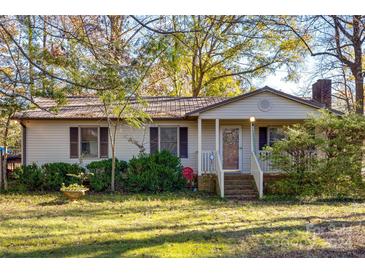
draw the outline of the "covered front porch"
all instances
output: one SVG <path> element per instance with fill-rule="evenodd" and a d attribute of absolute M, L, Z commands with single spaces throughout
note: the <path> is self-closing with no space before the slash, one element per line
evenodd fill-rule
<path fill-rule="evenodd" d="M 224 175 L 228 173 L 235 173 L 250 174 L 253 176 L 260 199 L 263 195 L 264 189 L 263 177 L 264 173 L 277 173 L 278 171 L 274 169 L 270 163 L 268 152 L 262 149 L 264 146 L 272 144 L 276 139 L 280 138 L 280 129 L 284 126 L 299 122 L 296 120 L 281 120 L 257 119 L 253 116 L 245 119 L 220 119 L 222 118 L 208 119 L 198 118 L 198 176 L 208 173 L 212 173 L 216 174 L 218 179 L 220 196 L 224 198 Z"/>

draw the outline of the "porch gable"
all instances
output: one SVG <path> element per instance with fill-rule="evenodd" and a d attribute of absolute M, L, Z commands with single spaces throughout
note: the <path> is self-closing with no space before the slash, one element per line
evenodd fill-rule
<path fill-rule="evenodd" d="M 321 107 L 314 104 L 306 103 L 295 99 L 290 96 L 288 97 L 273 92 L 269 89 L 264 89 L 257 92 L 251 92 L 255 94 L 245 96 L 232 98 L 232 100 L 227 100 L 227 103 L 223 102 L 209 108 L 202 109 L 198 112 L 191 113 L 190 115 L 197 116 L 203 119 L 212 119 L 216 118 L 227 119 L 249 119 L 249 117 L 255 117 L 258 119 L 282 119 L 291 120 L 306 119 L 311 115 L 315 115 Z"/>

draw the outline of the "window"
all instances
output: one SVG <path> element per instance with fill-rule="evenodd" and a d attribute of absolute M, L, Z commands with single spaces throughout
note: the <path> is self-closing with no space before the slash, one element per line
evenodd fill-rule
<path fill-rule="evenodd" d="M 81 132 L 81 139 L 80 137 L 81 145 L 81 154 L 83 157 L 90 158 L 97 158 L 98 156 L 98 128 L 80 128 Z"/>
<path fill-rule="evenodd" d="M 164 150 L 170 151 L 172 154 L 177 155 L 178 155 L 178 140 L 177 136 L 178 136 L 176 127 L 161 127 L 160 130 L 160 149 L 161 151 Z"/>
<path fill-rule="evenodd" d="M 285 135 L 282 129 L 283 128 L 275 127 L 272 127 L 268 128 L 268 145 L 271 146 L 276 142 L 276 141 L 281 140 L 285 138 Z"/>
<path fill-rule="evenodd" d="M 180 156 L 180 158 L 188 158 L 188 127 L 175 127 L 163 126 L 161 127 L 150 127 L 150 153 L 154 153 L 157 151 L 167 150 L 168 151 L 175 155 Z"/>
<path fill-rule="evenodd" d="M 92 158 L 109 158 L 109 132 L 108 127 L 95 127 L 70 127 L 70 158 L 77 158 L 81 157 Z"/>

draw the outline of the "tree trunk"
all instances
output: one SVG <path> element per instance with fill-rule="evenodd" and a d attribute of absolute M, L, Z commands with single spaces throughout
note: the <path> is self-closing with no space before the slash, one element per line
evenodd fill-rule
<path fill-rule="evenodd" d="M 198 70 L 197 72 L 198 66 L 197 64 L 198 52 L 196 47 L 193 52 L 192 61 L 191 82 L 192 90 L 191 90 L 193 98 L 194 97 L 198 97 L 200 91 L 197 86 L 198 84 L 197 79 L 198 81 Z M 196 45 L 193 46 L 197 47 Z"/>
<path fill-rule="evenodd" d="M 364 113 L 364 80 L 363 71 L 362 56 L 361 25 L 361 16 L 353 16 L 353 38 L 354 56 L 354 60 L 353 73 L 355 78 L 356 104 L 356 113 L 363 115 Z"/>
<path fill-rule="evenodd" d="M 363 115 L 364 113 L 364 78 L 361 71 L 358 71 L 356 75 L 355 76 L 355 82 L 356 100 L 356 113 Z"/>
<path fill-rule="evenodd" d="M 355 74 L 355 92 L 356 90 L 355 96 L 356 100 L 355 101 L 355 109 L 356 113 L 360 115 L 364 115 L 364 77 L 363 77 L 361 69 Z M 365 140 L 363 140 L 361 146 L 361 168 L 360 172 L 362 179 L 363 182 L 365 182 Z"/>
<path fill-rule="evenodd" d="M 116 145 L 112 144 L 112 163 L 111 180 L 111 191 L 114 192 L 115 190 L 115 169 L 116 165 L 115 162 L 116 164 L 115 153 L 115 146 Z"/>
<path fill-rule="evenodd" d="M 203 80 L 204 74 L 199 71 L 198 68 L 195 68 L 195 78 L 192 84 L 192 96 L 194 97 L 198 97 L 200 95 L 202 87 Z"/>
<path fill-rule="evenodd" d="M 115 178 L 116 160 L 115 152 L 116 144 L 116 135 L 118 127 L 118 121 L 115 121 L 115 124 L 113 124 L 110 118 L 108 110 L 109 105 L 104 104 L 104 110 L 107 116 L 108 129 L 110 144 L 111 142 L 112 158 L 111 179 L 110 188 L 113 193 L 115 190 Z"/>
<path fill-rule="evenodd" d="M 116 142 L 116 135 L 118 127 L 118 121 L 116 121 L 116 123 L 114 126 L 114 131 L 112 134 L 111 142 L 112 152 L 112 162 L 111 187 L 111 191 L 114 192 L 115 190 L 115 178 L 116 160 L 115 152 Z M 109 119 L 109 121 L 109 128 L 112 128 L 110 127 L 111 123 Z"/>
<path fill-rule="evenodd" d="M 3 176 L 4 190 L 8 190 L 7 172 L 7 157 L 6 153 L 4 153 L 3 168 Z M 6 152 L 6 147 L 4 147 L 4 148 Z"/>

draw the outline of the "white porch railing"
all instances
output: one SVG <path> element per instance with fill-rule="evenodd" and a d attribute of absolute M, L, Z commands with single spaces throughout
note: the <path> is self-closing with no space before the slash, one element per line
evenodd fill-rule
<path fill-rule="evenodd" d="M 251 175 L 253 175 L 256 186 L 259 193 L 259 198 L 263 198 L 263 187 L 264 189 L 263 182 L 263 171 L 261 167 L 260 163 L 256 154 L 255 143 L 256 138 L 255 137 L 255 125 L 254 123 L 255 119 L 254 117 L 250 117 L 251 126 L 250 128 L 251 146 L 250 167 Z"/>
<path fill-rule="evenodd" d="M 270 151 L 260 150 L 258 152 L 258 158 L 261 168 L 264 173 L 276 173 L 280 172 L 279 170 L 273 167 L 271 160 L 271 153 Z"/>
<path fill-rule="evenodd" d="M 271 151 L 259 150 L 258 153 L 258 158 L 261 168 L 264 173 L 280 173 L 280 169 L 276 168 L 272 165 L 271 156 Z M 309 156 L 307 156 L 307 161 L 305 164 L 310 171 L 312 166 L 311 164 L 311 160 L 312 162 L 317 156 L 317 154 L 315 151 L 311 152 Z M 291 164 L 295 166 L 295 160 L 292 158 L 290 158 Z"/>
<path fill-rule="evenodd" d="M 263 196 L 263 172 L 261 168 L 258 160 L 256 155 L 252 150 L 251 152 L 251 173 L 253 176 L 259 193 L 259 197 L 262 198 Z"/>
<path fill-rule="evenodd" d="M 222 161 L 221 161 L 219 153 L 216 151 L 214 152 L 216 161 L 215 162 L 215 169 L 218 181 L 220 192 L 220 197 L 223 198 L 224 196 L 224 172 L 222 166 Z"/>
<path fill-rule="evenodd" d="M 202 173 L 215 173 L 216 167 L 216 160 L 217 158 L 214 151 L 202 151 L 201 156 L 201 165 Z"/>
<path fill-rule="evenodd" d="M 222 165 L 222 161 L 221 161 L 219 153 L 216 151 L 202 151 L 201 155 L 202 155 L 201 161 L 202 173 L 215 173 L 217 177 L 219 187 L 220 197 L 224 198 L 224 173 Z"/>

